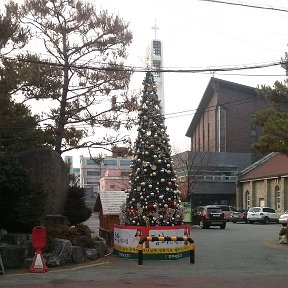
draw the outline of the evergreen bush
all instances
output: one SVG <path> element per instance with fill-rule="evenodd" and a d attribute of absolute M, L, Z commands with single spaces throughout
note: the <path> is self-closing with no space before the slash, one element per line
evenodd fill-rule
<path fill-rule="evenodd" d="M 74 186 L 69 186 L 67 195 L 67 199 L 66 204 L 64 210 L 64 215 L 68 217 L 71 226 L 74 225 L 80 224 L 84 222 L 88 219 L 89 219 L 92 213 L 92 210 L 86 206 L 85 199 L 85 190 L 76 185 L 72 185 Z"/>
<path fill-rule="evenodd" d="M 29 171 L 23 167 L 13 154 L 8 153 L 0 155 L 0 227 L 13 232 L 31 233 L 33 227 L 39 225 L 44 212 L 45 200 L 45 194 L 42 187 L 32 182 L 29 176 Z"/>

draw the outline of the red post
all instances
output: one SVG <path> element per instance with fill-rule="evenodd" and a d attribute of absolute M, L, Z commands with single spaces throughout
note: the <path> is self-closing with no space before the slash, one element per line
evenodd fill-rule
<path fill-rule="evenodd" d="M 32 233 L 32 245 L 35 250 L 36 250 L 34 258 L 32 264 L 30 268 L 30 272 L 42 273 L 48 271 L 46 264 L 41 251 L 45 246 L 46 244 L 46 229 L 41 226 L 37 226 L 33 228 Z"/>

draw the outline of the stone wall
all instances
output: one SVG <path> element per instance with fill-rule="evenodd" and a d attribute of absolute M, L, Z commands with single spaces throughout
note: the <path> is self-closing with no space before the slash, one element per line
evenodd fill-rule
<path fill-rule="evenodd" d="M 48 253 L 43 253 L 44 260 L 47 267 L 51 268 L 73 263 L 76 264 L 98 259 L 112 253 L 112 249 L 107 245 L 104 239 L 94 234 L 91 234 L 89 243 L 90 243 L 89 247 L 84 246 L 87 242 L 87 237 L 83 236 L 76 237 L 70 240 L 55 238 L 53 242 L 54 249 Z M 9 233 L 4 229 L 0 229 L 0 252 L 2 263 L 4 266 L 2 270 L 9 269 L 30 268 L 35 255 L 35 250 L 32 246 L 32 234 L 21 234 Z"/>
<path fill-rule="evenodd" d="M 62 214 L 64 207 L 66 199 L 67 191 L 69 183 L 69 179 L 68 168 L 59 154 L 53 150 L 49 149 L 38 149 L 17 154 L 17 157 L 24 167 L 30 171 L 30 176 L 33 181 L 42 185 L 44 190 L 47 194 L 47 199 L 45 209 L 45 214 Z"/>

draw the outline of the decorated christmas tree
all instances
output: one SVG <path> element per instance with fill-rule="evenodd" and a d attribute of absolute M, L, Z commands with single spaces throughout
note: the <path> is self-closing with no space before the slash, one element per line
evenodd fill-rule
<path fill-rule="evenodd" d="M 123 211 L 123 215 L 122 221 L 124 225 L 141 226 L 173 226 L 182 225 L 182 210 L 180 204 L 180 192 L 176 183 L 176 175 L 173 168 L 173 162 L 171 158 L 171 147 L 169 144 L 169 137 L 166 132 L 166 128 L 164 124 L 164 118 L 161 112 L 160 100 L 158 98 L 156 85 L 153 76 L 152 72 L 147 72 L 143 83 L 144 87 L 140 110 L 138 118 L 139 125 L 138 130 L 138 135 L 135 141 L 132 162 L 132 171 L 130 175 L 130 181 L 131 189 L 128 190 L 126 205 Z"/>

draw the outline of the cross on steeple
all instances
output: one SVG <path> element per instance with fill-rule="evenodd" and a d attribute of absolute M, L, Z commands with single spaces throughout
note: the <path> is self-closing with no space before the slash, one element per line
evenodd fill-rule
<path fill-rule="evenodd" d="M 156 19 L 155 22 L 154 26 L 152 26 L 152 29 L 156 31 L 154 31 L 155 33 L 155 40 L 156 38 L 156 33 L 158 29 L 159 31 L 159 27 L 157 27 L 156 23 Z"/>

